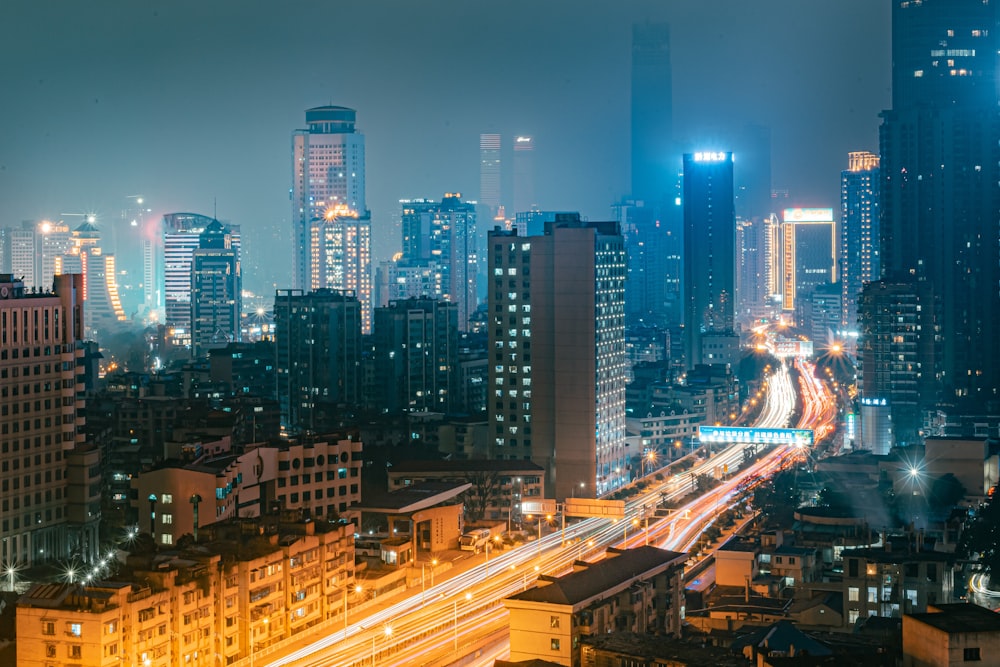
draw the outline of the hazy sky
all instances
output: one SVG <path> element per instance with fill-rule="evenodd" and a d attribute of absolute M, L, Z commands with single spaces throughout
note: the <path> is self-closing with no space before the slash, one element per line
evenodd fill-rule
<path fill-rule="evenodd" d="M 288 227 L 291 131 L 304 125 L 304 109 L 328 103 L 354 107 L 367 144 L 367 199 L 372 213 L 380 258 L 400 245 L 391 222 L 400 198 L 439 197 L 447 190 L 478 198 L 478 133 L 486 131 L 533 134 L 536 139 L 536 197 L 542 208 L 578 210 L 592 219 L 608 219 L 611 202 L 626 193 L 628 181 L 630 25 L 646 19 L 671 23 L 675 138 L 713 144 L 750 122 L 772 127 L 774 186 L 789 188 L 796 203 L 839 207 L 839 175 L 849 150 L 877 150 L 878 112 L 890 105 L 889 4 L 886 0 L 566 0 L 360 0 L 356 1 L 108 0 L 2 0 L 0 8 L 0 226 L 72 212 L 95 211 L 106 220 L 119 216 L 127 195 L 143 194 L 155 212 L 193 211 L 211 214 L 216 201 L 220 218 L 243 225 L 250 250 L 260 256 L 267 226 Z M 281 274 L 291 269 L 290 250 L 268 247 Z"/>

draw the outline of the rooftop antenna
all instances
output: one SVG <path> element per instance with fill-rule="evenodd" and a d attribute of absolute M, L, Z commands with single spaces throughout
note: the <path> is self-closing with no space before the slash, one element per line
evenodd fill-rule
<path fill-rule="evenodd" d="M 213 219 L 217 220 L 217 198 L 213 196 Z"/>

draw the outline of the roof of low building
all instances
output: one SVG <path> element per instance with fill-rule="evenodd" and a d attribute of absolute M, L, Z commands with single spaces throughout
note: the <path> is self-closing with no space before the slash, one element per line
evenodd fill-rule
<path fill-rule="evenodd" d="M 635 548 L 621 550 L 609 549 L 605 559 L 589 564 L 586 568 L 558 578 L 545 585 L 539 585 L 512 596 L 508 599 L 564 605 L 575 605 L 628 583 L 651 571 L 667 566 L 682 566 L 688 555 L 649 546 Z"/>
<path fill-rule="evenodd" d="M 467 460 L 411 461 L 405 461 L 398 463 L 394 463 L 390 470 L 390 474 L 409 473 L 460 473 L 483 472 L 514 472 L 523 474 L 530 473 L 540 474 L 545 471 L 543 467 L 533 462 L 524 460 L 496 460 L 472 459 Z"/>
<path fill-rule="evenodd" d="M 447 482 L 441 481 L 429 481 L 404 487 L 387 493 L 375 494 L 365 498 L 363 503 L 355 505 L 350 508 L 373 512 L 406 514 L 438 505 L 454 499 L 463 492 L 469 489 L 472 485 L 468 483 Z"/>
<path fill-rule="evenodd" d="M 969 632 L 1000 632 L 1000 615 L 987 608 L 969 603 L 959 603 L 957 604 L 942 604 L 932 607 L 938 611 L 929 611 L 925 613 L 909 614 L 910 618 L 933 627 L 950 634 Z"/>
<path fill-rule="evenodd" d="M 819 656 L 832 655 L 833 651 L 826 645 L 798 629 L 791 621 L 781 620 L 771 625 L 757 630 L 736 640 L 731 647 L 735 650 L 741 650 L 747 646 L 765 648 L 769 651 L 781 653 L 788 653 L 794 648 L 795 653 L 804 652 L 812 656 Z"/>
<path fill-rule="evenodd" d="M 747 661 L 741 656 L 735 655 L 728 649 L 705 643 L 703 639 L 689 640 L 680 640 L 662 636 L 645 635 L 633 633 L 612 633 L 581 638 L 581 643 L 602 650 L 645 661 L 666 661 L 672 665 L 704 665 L 709 664 L 715 667 L 745 667 Z"/>

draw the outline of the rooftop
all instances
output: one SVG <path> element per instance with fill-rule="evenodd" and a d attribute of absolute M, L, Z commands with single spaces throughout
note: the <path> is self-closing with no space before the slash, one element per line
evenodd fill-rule
<path fill-rule="evenodd" d="M 653 636 L 630 633 L 614 633 L 610 634 L 589 636 L 581 639 L 582 644 L 606 651 L 638 659 L 644 664 L 699 665 L 712 665 L 716 667 L 745 667 L 747 663 L 743 657 L 735 655 L 728 649 L 710 645 L 705 645 L 701 639 L 684 641 L 660 636 Z"/>
<path fill-rule="evenodd" d="M 539 585 L 512 596 L 508 599 L 564 605 L 577 605 L 603 593 L 625 585 L 653 571 L 672 566 L 681 567 L 688 558 L 687 554 L 646 546 L 623 550 L 609 549 L 605 559 L 589 564 L 583 569 L 556 579 L 544 585 Z"/>
<path fill-rule="evenodd" d="M 416 461 L 405 461 L 394 464 L 390 470 L 392 474 L 403 473 L 425 473 L 478 472 L 482 471 L 491 472 L 507 472 L 525 474 L 533 473 L 538 474 L 544 473 L 544 468 L 533 462 L 522 460 L 485 460 L 478 460 Z"/>
<path fill-rule="evenodd" d="M 957 604 L 942 604 L 932 607 L 938 611 L 907 615 L 912 619 L 931 626 L 949 634 L 954 634 L 966 632 L 1000 632 L 1000 615 L 984 607 L 969 603 L 959 603 Z"/>
<path fill-rule="evenodd" d="M 364 502 L 353 506 L 352 509 L 372 512 L 391 513 L 399 513 L 403 514 L 417 511 L 438 505 L 453 499 L 472 486 L 468 483 L 442 482 L 423 482 L 385 493 L 375 494 L 365 498 Z"/>

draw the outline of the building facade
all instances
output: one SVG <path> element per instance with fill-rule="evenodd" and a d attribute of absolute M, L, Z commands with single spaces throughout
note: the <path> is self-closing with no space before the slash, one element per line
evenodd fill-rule
<path fill-rule="evenodd" d="M 625 392 L 624 285 L 626 274 L 624 244 L 617 223 L 581 222 L 578 215 L 559 215 L 542 236 L 519 237 L 516 232 L 496 230 L 489 235 L 489 296 L 488 303 L 490 370 L 487 406 L 490 422 L 490 457 L 498 459 L 529 459 L 546 469 L 545 493 L 567 498 L 583 482 L 589 495 L 615 489 L 627 480 L 625 445 Z"/>
<path fill-rule="evenodd" d="M 215 219 L 200 233 L 198 249 L 192 252 L 191 273 L 191 320 L 192 355 L 197 358 L 206 354 L 209 349 L 241 341 L 242 289 L 241 263 L 229 230 Z"/>
<path fill-rule="evenodd" d="M 685 154 L 683 160 L 683 210 L 684 220 L 683 287 L 685 356 L 688 369 L 704 362 L 702 356 L 702 336 L 708 332 L 733 332 L 735 325 L 736 258 L 735 253 L 736 225 L 734 209 L 733 156 L 732 152 L 697 152 Z"/>
<path fill-rule="evenodd" d="M 845 329 L 856 330 L 858 315 L 858 301 L 864 284 L 879 279 L 881 271 L 879 244 L 880 227 L 879 189 L 880 185 L 879 157 L 869 152 L 850 152 L 848 169 L 841 173 L 841 215 L 839 249 L 839 280 L 842 291 L 842 303 L 841 326 Z"/>

